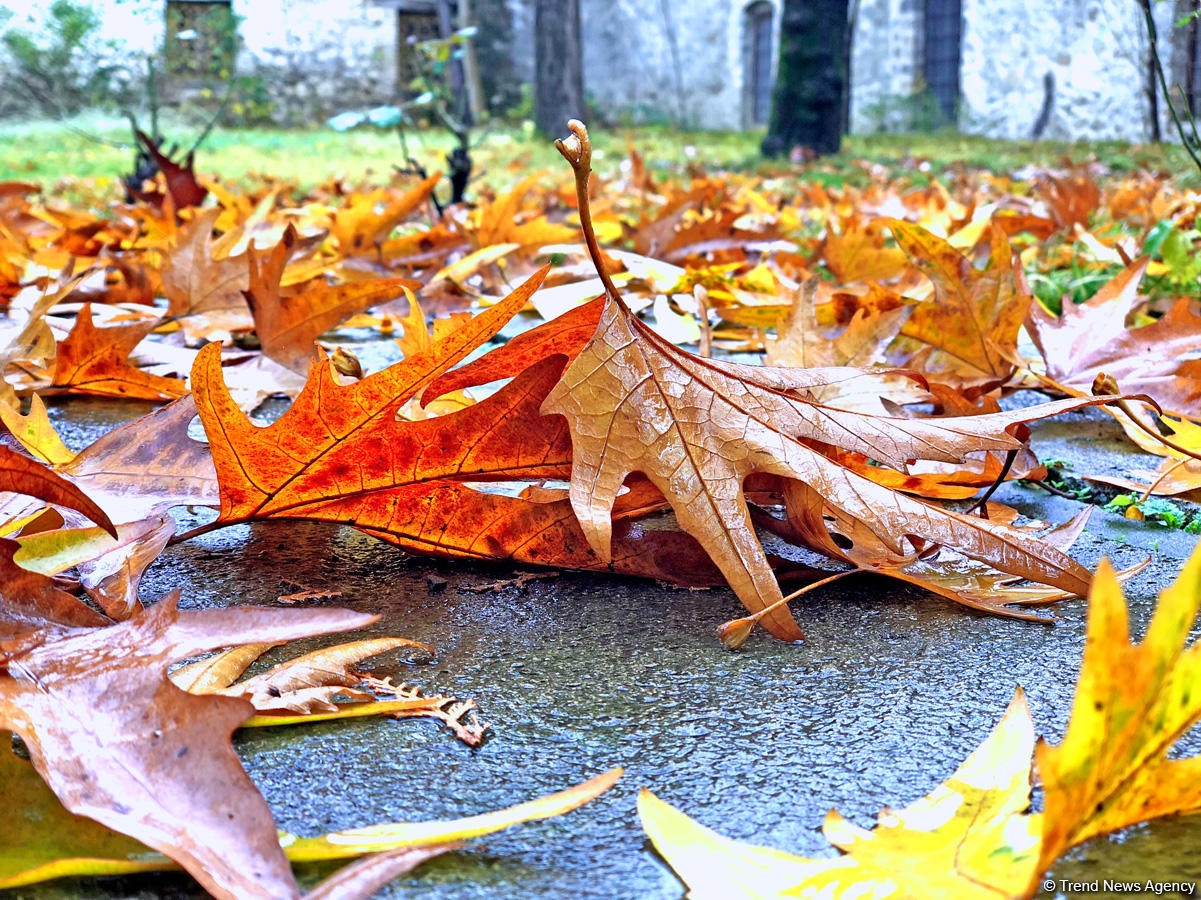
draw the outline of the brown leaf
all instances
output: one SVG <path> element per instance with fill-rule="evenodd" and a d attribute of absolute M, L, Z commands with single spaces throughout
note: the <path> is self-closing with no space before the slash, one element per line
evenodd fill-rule
<path fill-rule="evenodd" d="M 103 509 L 75 485 L 67 481 L 45 466 L 4 446 L 0 446 L 0 491 L 17 493 L 37 498 L 48 503 L 65 506 L 83 513 L 116 537 L 116 528 Z"/>
<path fill-rule="evenodd" d="M 17 542 L 0 538 L 0 666 L 4 666 L 4 659 L 10 647 L 18 647 L 32 636 L 42 635 L 40 640 L 51 634 L 69 633 L 72 629 L 101 627 L 113 624 L 109 618 L 96 612 L 71 595 L 58 589 L 50 577 L 23 569 L 12 560 L 20 546 Z"/>
<path fill-rule="evenodd" d="M 80 453 L 59 470 L 112 514 L 129 521 L 163 513 L 172 506 L 190 505 L 215 506 L 218 502 L 217 479 L 207 444 L 191 439 L 187 433 L 189 425 L 196 416 L 196 401 L 189 395 L 137 419 L 111 430 Z"/>
<path fill-rule="evenodd" d="M 150 137 L 139 130 L 135 132 L 138 141 L 164 176 L 169 194 L 176 210 L 200 206 L 209 192 L 196 180 L 193 169 L 194 165 L 194 151 L 188 151 L 181 164 L 176 162 L 162 152 Z M 130 185 L 131 189 L 139 189 L 140 185 Z"/>
<path fill-rule="evenodd" d="M 1067 388 L 1089 394 L 1094 378 L 1102 372 L 1114 377 L 1125 392 L 1149 394 L 1168 414 L 1196 419 L 1201 413 L 1201 361 L 1195 358 L 1201 347 L 1201 317 L 1191 312 L 1189 299 L 1178 300 L 1162 318 L 1141 327 L 1128 328 L 1126 323 L 1139 299 L 1137 289 L 1149 261 L 1145 256 L 1131 263 L 1084 304 L 1066 303 L 1060 316 L 1053 316 L 1037 303 L 1031 308 L 1027 326 L 1046 363 L 1048 376 Z"/>
<path fill-rule="evenodd" d="M 109 617 L 119 621 L 127 619 L 143 608 L 139 598 L 139 586 L 146 569 L 157 559 L 175 532 L 174 520 L 167 516 L 158 516 L 121 526 L 123 545 L 93 560 L 80 564 L 78 568 L 80 583 L 88 595 Z"/>
<path fill-rule="evenodd" d="M 1023 422 L 1064 412 L 1073 406 L 1054 403 L 1015 412 L 957 418 L 905 420 L 847 412 L 797 399 L 799 392 L 827 377 L 820 371 L 776 369 L 721 363 L 696 357 L 666 343 L 610 296 L 594 339 L 568 368 L 541 408 L 567 417 L 573 441 L 571 500 L 592 549 L 604 560 L 610 555 L 612 505 L 623 482 L 632 471 L 644 473 L 668 498 L 682 527 L 704 545 L 748 610 L 757 612 L 782 599 L 754 532 L 742 492 L 742 480 L 757 470 L 800 480 L 865 524 L 894 551 L 901 552 L 901 535 L 912 534 L 940 541 L 946 531 L 953 546 L 1001 569 L 1078 593 L 1087 589 L 1088 574 L 1061 551 L 1023 536 L 1020 542 L 1008 534 L 884 489 L 832 462 L 805 442 L 816 441 L 861 453 L 897 470 L 913 459 L 960 461 L 970 451 L 1019 449 L 1021 444 L 1005 430 Z M 763 621 L 772 634 L 790 641 L 801 636 L 791 617 L 779 607 Z"/>
<path fill-rule="evenodd" d="M 241 324 L 248 330 L 252 322 L 243 292 L 248 288 L 248 267 L 245 255 L 214 257 L 213 227 L 221 212 L 219 207 L 198 212 L 181 232 L 173 248 L 166 254 L 161 273 L 163 288 L 169 301 L 168 314 L 173 317 L 220 313 Z"/>
<path fill-rule="evenodd" d="M 180 613 L 172 596 L 124 623 L 105 628 L 79 628 L 27 633 L 19 644 L 0 640 L 0 726 L 22 736 L 36 768 L 67 809 L 93 819 L 171 856 L 215 896 L 233 898 L 282 898 L 299 896 L 269 809 L 242 768 L 229 740 L 234 730 L 254 712 L 250 703 L 232 698 L 194 696 L 175 687 L 165 678 L 168 663 L 212 648 L 251 641 L 280 641 L 366 625 L 375 618 L 343 610 L 214 609 Z"/>
<path fill-rule="evenodd" d="M 265 354 L 295 371 L 306 372 L 313 355 L 313 344 L 318 337 L 365 308 L 396 298 L 404 288 L 417 289 L 421 283 L 407 279 L 375 279 L 334 286 L 320 280 L 297 293 L 281 294 L 280 281 L 297 239 L 296 229 L 290 224 L 278 245 L 270 251 L 257 254 L 252 241 L 247 254 L 249 265 L 249 289 L 244 293 L 255 322 L 255 330 Z"/>
<path fill-rule="evenodd" d="M 930 301 L 917 304 L 901 329 L 901 338 L 895 345 L 889 361 L 918 369 L 933 379 L 961 386 L 994 385 L 1006 381 L 1013 372 L 1018 333 L 1032 301 L 1022 270 L 1002 230 L 991 228 L 991 254 L 985 267 L 981 270 L 946 241 L 915 225 L 890 219 L 889 226 L 898 243 L 933 284 L 935 293 Z"/>

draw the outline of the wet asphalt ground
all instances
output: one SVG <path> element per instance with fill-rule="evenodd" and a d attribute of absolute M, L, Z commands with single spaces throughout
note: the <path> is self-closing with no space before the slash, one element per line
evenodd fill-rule
<path fill-rule="evenodd" d="M 171 548 L 152 568 L 142 586 L 148 601 L 181 587 L 184 607 L 267 604 L 298 588 L 339 590 L 340 596 L 318 602 L 382 614 L 370 634 L 406 636 L 435 646 L 436 659 L 381 659 L 376 669 L 434 692 L 474 698 L 492 730 L 483 747 L 468 749 L 433 720 L 361 720 L 239 732 L 236 746 L 283 828 L 303 835 L 382 822 L 461 817 L 521 802 L 623 765 L 627 774 L 612 791 L 574 813 L 482 839 L 395 882 L 380 896 L 448 900 L 539 897 L 680 899 L 684 889 L 650 848 L 638 825 L 634 797 L 643 785 L 726 836 L 811 855 L 831 854 L 818 828 L 831 807 L 868 828 L 881 807 L 907 805 L 946 778 L 996 724 L 1018 684 L 1026 690 L 1038 732 L 1055 741 L 1063 734 L 1082 649 L 1086 606 L 1080 599 L 1056 605 L 1061 624 L 1048 626 L 976 614 L 910 586 L 864 575 L 842 580 L 793 604 L 807 641 L 787 646 L 758 631 L 739 653 L 724 651 L 714 634 L 716 626 L 743 613 L 728 589 L 691 591 L 589 574 L 562 573 L 514 584 L 515 569 L 416 559 L 353 530 L 294 522 L 232 527 Z M 1201 882 L 1201 817 L 1161 821 L 1079 848 L 1050 877 Z M 1151 556 L 1151 565 L 1127 586 L 1136 633 L 1198 539 L 1182 532 L 1098 510 L 1072 553 L 1090 569 L 1105 555 L 1123 568 Z M 1156 461 L 1138 456 L 1105 414 L 1085 410 L 1035 428 L 1035 452 L 1072 462 L 1076 473 L 1118 474 Z M 186 875 L 165 874 L 132 878 L 72 879 L 6 893 L 16 899 L 202 897 Z M 70 402 L 51 411 L 70 444 L 78 448 L 112 425 L 145 412 L 137 404 Z M 1033 517 L 1063 522 L 1081 505 L 1030 487 L 1006 485 L 997 497 Z M 1197 754 L 1201 739 L 1193 733 L 1177 750 Z M 305 650 L 334 641 L 327 638 L 294 647 Z M 304 870 L 310 884 L 321 872 Z"/>

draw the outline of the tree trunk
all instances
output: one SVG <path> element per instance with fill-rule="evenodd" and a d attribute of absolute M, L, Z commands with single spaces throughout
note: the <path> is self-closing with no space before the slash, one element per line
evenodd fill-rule
<path fill-rule="evenodd" d="M 839 150 L 842 131 L 844 96 L 848 90 L 847 65 L 848 0 L 783 0 L 779 57 L 768 132 L 761 147 L 763 154 L 770 157 L 780 156 L 799 146 L 817 154 L 835 153 Z"/>
<path fill-rule="evenodd" d="M 535 123 L 539 131 L 549 137 L 563 137 L 568 119 L 583 119 L 585 115 L 582 70 L 582 53 L 579 0 L 536 0 L 534 25 L 535 35 L 535 65 L 534 110 Z"/>
<path fill-rule="evenodd" d="M 1154 21 L 1152 17 L 1151 0 L 1138 0 L 1149 30 L 1149 45 L 1145 65 L 1145 85 L 1144 90 L 1148 100 L 1149 140 L 1154 143 L 1159 143 L 1162 139 L 1159 110 L 1158 75 L 1159 60 Z"/>

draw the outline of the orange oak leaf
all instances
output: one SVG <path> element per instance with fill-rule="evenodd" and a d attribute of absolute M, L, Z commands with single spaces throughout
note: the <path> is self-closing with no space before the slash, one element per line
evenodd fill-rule
<path fill-rule="evenodd" d="M 294 371 L 307 372 L 316 338 L 363 309 L 399 297 L 403 288 L 418 289 L 420 282 L 399 278 L 366 280 L 335 286 L 320 280 L 306 286 L 297 293 L 282 294 L 280 281 L 297 242 L 297 231 L 290 223 L 280 241 L 272 250 L 257 253 L 252 242 L 247 253 L 249 272 L 249 288 L 245 293 L 264 354 Z"/>
<path fill-rule="evenodd" d="M 887 220 L 894 237 L 913 262 L 933 283 L 933 299 L 916 305 L 903 326 L 889 358 L 892 363 L 916 368 L 935 379 L 960 386 L 994 385 L 1006 381 L 1014 371 L 1018 333 L 1033 299 L 1020 266 L 1002 229 L 991 227 L 991 254 L 983 270 L 945 241 L 916 225 L 896 220 Z"/>
<path fill-rule="evenodd" d="M 395 227 L 428 200 L 441 177 L 441 173 L 434 173 L 407 191 L 399 192 L 390 188 L 379 188 L 365 195 L 350 197 L 346 206 L 332 214 L 331 234 L 341 253 L 346 256 L 359 255 L 378 252 L 379 246 Z"/>
<path fill-rule="evenodd" d="M 288 411 L 272 427 L 258 428 L 238 410 L 221 378 L 219 347 L 205 346 L 197 357 L 192 375 L 199 414 L 206 430 L 221 487 L 221 519 L 236 522 L 253 516 L 288 515 L 306 504 L 352 487 L 358 495 L 370 487 L 392 486 L 414 462 L 395 452 L 396 413 L 415 394 L 493 335 L 526 303 L 547 272 L 544 267 L 505 299 L 434 344 L 428 352 L 409 358 L 353 384 L 339 386 L 323 358 L 314 362 L 309 380 Z M 426 453 L 442 453 L 453 460 L 458 451 L 458 466 L 469 465 L 462 458 L 471 446 L 447 448 L 428 446 Z M 537 459 L 527 460 L 536 469 Z"/>
<path fill-rule="evenodd" d="M 178 398 L 187 393 L 183 380 L 155 375 L 132 366 L 128 361 L 129 354 L 156 325 L 155 321 L 97 328 L 93 323 L 90 303 L 81 308 L 71 332 L 59 346 L 53 374 L 53 390 L 59 392 L 162 401 Z"/>

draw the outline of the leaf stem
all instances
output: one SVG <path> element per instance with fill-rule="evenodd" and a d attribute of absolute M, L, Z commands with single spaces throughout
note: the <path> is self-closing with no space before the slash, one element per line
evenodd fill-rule
<path fill-rule="evenodd" d="M 725 622 L 717 628 L 718 637 L 727 649 L 737 650 L 744 644 L 758 621 L 779 607 L 783 606 L 804 594 L 859 571 L 859 569 L 849 569 L 831 575 L 807 585 L 749 616 Z"/>
<path fill-rule="evenodd" d="M 580 223 L 588 250 L 608 295 L 619 304 L 623 302 L 604 265 L 602 252 L 597 241 L 591 219 L 589 191 L 589 179 L 591 172 L 592 147 L 586 126 L 579 120 L 573 119 L 568 122 L 568 129 L 573 133 L 569 138 L 555 140 L 555 147 L 571 166 L 574 172 Z"/>

